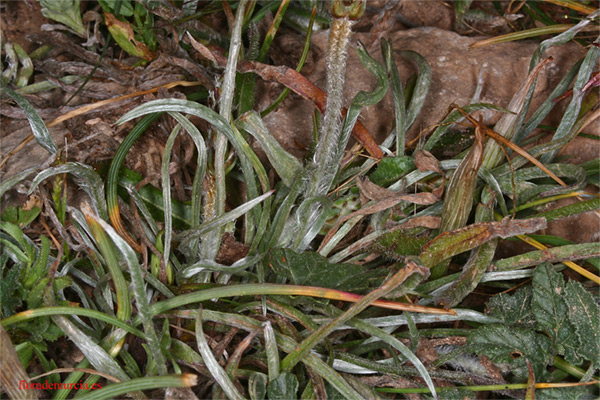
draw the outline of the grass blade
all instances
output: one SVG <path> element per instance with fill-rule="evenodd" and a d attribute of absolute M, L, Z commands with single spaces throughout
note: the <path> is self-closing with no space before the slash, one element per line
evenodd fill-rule
<path fill-rule="evenodd" d="M 104 192 L 104 185 L 102 179 L 92 167 L 78 162 L 68 162 L 64 164 L 46 169 L 38 174 L 33 180 L 29 192 L 30 195 L 36 187 L 44 180 L 49 177 L 60 174 L 67 173 L 74 175 L 77 179 L 78 183 L 81 187 L 89 196 L 95 209 L 102 218 L 107 218 L 108 216 Z"/>
<path fill-rule="evenodd" d="M 568 141 L 572 140 L 579 131 L 573 129 L 578 119 L 584 97 L 584 93 L 582 89 L 589 80 L 597 61 L 600 57 L 600 49 L 597 45 L 600 43 L 600 39 L 596 41 L 596 46 L 592 45 L 582 63 L 574 83 L 572 100 L 569 104 L 553 137 L 553 141 L 564 139 Z M 551 162 L 558 152 L 558 150 L 554 150 L 543 155 L 539 160 L 545 163 Z M 594 14 L 600 15 L 600 10 Z"/>
<path fill-rule="evenodd" d="M 290 372 L 293 367 L 321 340 L 334 330 L 336 326 L 341 325 L 358 314 L 380 297 L 384 296 L 401 284 L 410 276 L 416 273 L 426 277 L 430 274 L 428 270 L 414 263 L 410 263 L 399 271 L 379 288 L 371 292 L 352 306 L 345 312 L 334 320 L 327 324 L 323 325 L 302 342 L 298 348 L 283 359 L 281 363 L 281 371 Z"/>
<path fill-rule="evenodd" d="M 124 381 L 129 380 L 129 378 L 114 359 L 100 346 L 90 337 L 84 333 L 78 328 L 66 317 L 62 315 L 55 315 L 51 317 L 54 322 L 69 338 L 85 356 L 92 366 L 96 369 Z M 53 306 L 52 301 L 49 306 Z"/>
<path fill-rule="evenodd" d="M 224 214 L 220 217 L 204 223 L 198 227 L 181 233 L 176 238 L 181 241 L 181 246 L 185 246 L 191 241 L 217 228 L 235 220 L 246 213 L 265 199 L 272 195 L 273 191 L 270 191 L 254 199 L 249 201 L 234 209 Z"/>
<path fill-rule="evenodd" d="M 112 244 L 99 222 L 101 220 L 95 217 L 92 211 L 88 206 L 84 204 L 83 212 L 87 223 L 102 255 L 111 277 L 115 288 L 117 303 L 117 310 L 116 314 L 117 318 L 123 321 L 128 321 L 131 317 L 131 307 L 128 287 L 128 283 L 125 279 L 119 264 L 119 257 Z"/>
<path fill-rule="evenodd" d="M 266 154 L 269 160 L 286 186 L 291 187 L 294 181 L 299 175 L 302 165 L 298 159 L 285 150 L 277 141 L 267 129 L 259 115 L 254 111 L 249 111 L 238 119 L 239 126 L 254 137 L 259 143 Z"/>
<path fill-rule="evenodd" d="M 416 52 L 408 51 L 403 51 L 399 53 L 405 58 L 408 58 L 416 64 L 419 70 L 419 74 L 417 78 L 411 99 L 406 110 L 406 130 L 412 125 L 419 113 L 426 99 L 431 82 L 431 70 L 425 58 Z"/>
<path fill-rule="evenodd" d="M 24 112 L 27 118 L 35 138 L 39 145 L 52 154 L 56 153 L 58 150 L 53 140 L 49 131 L 44 122 L 31 105 L 25 98 L 11 89 L 3 85 L 0 86 L 0 91 L 5 93 L 14 100 L 17 104 Z"/>
<path fill-rule="evenodd" d="M 3 319 L 0 324 L 5 327 L 24 321 L 44 316 L 59 315 L 80 315 L 106 322 L 120 328 L 141 338 L 145 338 L 144 333 L 135 328 L 123 321 L 101 312 L 92 309 L 79 307 L 61 306 L 55 306 L 53 307 L 45 307 L 24 311 Z"/>
<path fill-rule="evenodd" d="M 117 189 L 119 181 L 119 172 L 127 154 L 135 142 L 146 129 L 155 121 L 160 117 L 161 113 L 154 113 L 156 114 L 144 116 L 126 137 L 120 145 L 115 154 L 109 168 L 107 180 L 107 204 L 110 221 L 115 228 L 136 251 L 141 252 L 141 247 L 136 240 L 132 238 L 123 225 L 119 211 L 118 204 L 118 198 Z"/>
<path fill-rule="evenodd" d="M 197 375 L 187 373 L 180 375 L 170 375 L 140 378 L 134 379 L 124 382 L 108 385 L 101 389 L 92 391 L 80 397 L 81 400 L 95 400 L 114 399 L 118 397 L 132 392 L 146 390 L 174 387 L 189 387 L 197 385 Z"/>
<path fill-rule="evenodd" d="M 159 374 L 166 375 L 167 371 L 165 361 L 155 329 L 154 329 L 144 282 L 141 269 L 137 260 L 135 252 L 131 248 L 126 242 L 109 224 L 93 215 L 90 210 L 84 207 L 83 210 L 87 220 L 95 222 L 108 234 L 124 258 L 128 267 L 131 279 L 132 288 L 138 311 L 138 316 L 142 322 L 150 350 L 158 369 Z"/>
<path fill-rule="evenodd" d="M 201 307 L 198 311 L 195 325 L 196 337 L 198 348 L 206 366 L 210 372 L 212 377 L 223 390 L 230 399 L 240 400 L 245 399 L 237 389 L 225 371 L 215 358 L 204 336 L 202 325 L 202 311 Z"/>
<path fill-rule="evenodd" d="M 546 220 L 543 218 L 520 220 L 510 220 L 506 219 L 498 222 L 476 223 L 466 227 L 443 233 L 438 236 L 423 246 L 420 258 L 425 266 L 432 267 L 445 260 L 455 255 L 472 249 L 498 237 L 505 238 L 535 232 L 546 227 Z"/>
<path fill-rule="evenodd" d="M 301 361 L 306 365 L 311 368 L 319 375 L 326 379 L 345 399 L 361 400 L 364 398 L 354 390 L 344 378 L 326 363 L 313 354 L 310 353 Z M 261 323 L 254 319 L 242 315 L 225 313 L 208 310 L 202 310 L 202 316 L 205 320 L 234 326 L 247 331 L 261 330 Z M 287 336 L 276 332 L 276 340 L 279 347 L 286 352 L 292 352 L 298 345 L 294 340 Z M 194 317 L 197 314 L 193 313 Z"/>
<path fill-rule="evenodd" d="M 382 53 L 389 77 L 389 84 L 392 90 L 392 95 L 394 103 L 395 119 L 396 149 L 396 156 L 400 156 L 404 155 L 405 145 L 405 134 L 408 127 L 406 121 L 406 105 L 401 81 L 396 63 L 394 57 L 393 49 L 391 41 L 386 41 L 382 39 L 381 41 Z"/>

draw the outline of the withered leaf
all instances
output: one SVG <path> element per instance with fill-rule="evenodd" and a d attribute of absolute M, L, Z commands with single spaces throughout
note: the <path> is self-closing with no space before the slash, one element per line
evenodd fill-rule
<path fill-rule="evenodd" d="M 470 225 L 466 227 L 442 233 L 433 239 L 423 247 L 420 257 L 425 266 L 432 267 L 445 260 L 453 256 L 477 247 L 497 237 L 506 238 L 518 235 L 532 233 L 547 227 L 547 221 L 543 218 L 533 218 L 526 220 L 514 220 L 506 219 L 496 222 L 478 223 Z"/>
<path fill-rule="evenodd" d="M 414 155 L 414 161 L 415 165 L 419 170 L 420 172 L 431 171 L 437 172 L 442 174 L 442 170 L 440 169 L 438 160 L 429 151 L 425 150 L 417 150 Z"/>
<path fill-rule="evenodd" d="M 145 44 L 135 39 L 135 35 L 133 29 L 129 23 L 121 21 L 112 14 L 105 11 L 105 22 L 110 33 L 121 48 L 131 55 L 143 58 L 147 60 L 151 60 L 156 56 L 146 46 Z"/>

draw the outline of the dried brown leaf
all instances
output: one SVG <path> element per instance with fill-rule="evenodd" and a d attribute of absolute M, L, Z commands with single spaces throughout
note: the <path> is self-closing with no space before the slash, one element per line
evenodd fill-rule
<path fill-rule="evenodd" d="M 417 150 L 414 155 L 414 161 L 415 165 L 421 173 L 422 172 L 429 171 L 433 171 L 438 173 L 443 174 L 441 169 L 440 169 L 438 160 L 429 151 L 425 150 Z"/>

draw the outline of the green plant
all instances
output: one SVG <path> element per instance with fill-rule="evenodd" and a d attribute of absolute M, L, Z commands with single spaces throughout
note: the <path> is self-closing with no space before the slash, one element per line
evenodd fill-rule
<path fill-rule="evenodd" d="M 414 64 L 418 73 L 410 80 L 399 74 L 392 41 L 381 40 L 381 62 L 358 43 L 357 56 L 378 82 L 370 93 L 359 92 L 345 111 L 342 106 L 343 77 L 352 21 L 364 12 L 364 1 L 332 2 L 327 100 L 295 71 L 267 65 L 270 45 L 281 26 L 301 14 L 310 24 L 326 22 L 317 8 L 286 2 L 222 3 L 231 23 L 227 58 L 209 44 L 222 43 L 222 36 L 186 35 L 193 47 L 214 62 L 212 73 L 224 71 L 217 90 L 201 89 L 182 98 L 163 98 L 142 104 L 120 116 L 118 126 L 135 121 L 107 169 L 66 160 L 47 168 L 26 170 L 0 183 L 0 196 L 31 176 L 30 194 L 43 187 L 44 213 L 50 215 L 58 245 L 33 230 L 42 210 L 15 206 L 4 210 L 0 225 L 2 326 L 8 328 L 25 367 L 38 362 L 54 382 L 80 383 L 88 370 L 87 387 L 101 382 L 103 390 L 75 393 L 83 398 L 144 397 L 142 391 L 189 385 L 204 398 L 379 398 L 389 394 L 428 393 L 435 397 L 468 396 L 476 389 L 507 397 L 522 397 L 521 388 L 541 398 L 597 396 L 599 310 L 593 284 L 598 284 L 600 244 L 570 243 L 561 238 L 535 234 L 550 221 L 597 210 L 600 201 L 584 190 L 587 185 L 598 185 L 598 161 L 578 166 L 562 162 L 556 155 L 598 111 L 588 103 L 600 49 L 593 45 L 536 111 L 529 108 L 537 74 L 544 66 L 543 53 L 548 47 L 569 41 L 597 16 L 596 10 L 562 34 L 542 42 L 531 60 L 531 72 L 506 109 L 494 105 L 475 103 L 455 108 L 416 149 L 405 138 L 426 100 L 433 76 L 426 59 L 412 51 L 396 53 Z M 299 160 L 277 142 L 253 106 L 257 77 L 268 75 L 313 102 L 320 110 L 312 159 Z M 168 12 L 185 17 L 171 21 L 181 39 L 186 22 L 218 11 L 214 4 L 195 2 L 163 4 L 114 0 L 100 3 L 127 32 L 124 37 L 134 49 L 141 42 L 152 52 L 154 23 Z M 394 103 L 394 127 L 381 145 L 387 155 L 382 160 L 343 157 L 362 108 L 379 103 L 389 89 Z M 140 175 L 122 166 L 133 145 L 160 117 L 173 123 L 164 143 L 159 188 L 151 185 Z M 573 83 L 573 94 L 551 141 L 523 151 L 524 140 L 553 108 L 555 98 L 566 93 Z M 172 188 L 175 141 L 187 134 L 193 144 L 185 201 L 175 200 Z M 1 90 L 24 110 L 38 143 L 55 157 L 59 151 L 43 121 L 23 95 L 3 86 Z M 66 377 L 59 374 L 47 348 L 61 336 L 67 337 L 85 356 Z M 473 124 L 475 141 L 463 141 L 444 159 L 436 159 L 437 150 L 456 139 L 450 125 L 464 120 Z M 523 240 L 539 249 L 501 258 L 495 250 L 502 240 Z M 505 113 L 493 128 L 469 116 L 475 110 L 495 110 Z M 86 193 L 86 203 L 70 204 L 66 183 Z M 255 24 L 277 10 L 262 41 L 256 34 Z M 543 206 L 568 196 L 578 202 L 547 211 Z M 270 165 L 262 162 L 249 144 L 251 136 L 263 148 Z M 238 248 L 237 259 L 224 261 L 219 249 Z M 560 274 L 565 265 L 577 273 L 581 283 Z M 492 293 L 484 314 L 482 301 L 477 289 Z M 58 400 L 75 394 L 65 387 L 52 394 Z M 418 347 L 427 349 L 435 360 L 425 364 Z M 457 11 L 466 15 L 473 2 L 458 2 Z M 522 284 L 513 294 L 501 293 Z M 363 379 L 367 372 L 378 379 Z"/>

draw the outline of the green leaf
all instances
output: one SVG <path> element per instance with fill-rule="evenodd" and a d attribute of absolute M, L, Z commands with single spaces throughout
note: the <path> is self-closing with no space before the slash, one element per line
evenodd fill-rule
<path fill-rule="evenodd" d="M 298 380 L 294 374 L 288 373 L 283 372 L 274 380 L 270 381 L 267 387 L 267 392 L 269 400 L 282 400 L 293 399 L 297 398 L 297 394 L 299 386 Z"/>
<path fill-rule="evenodd" d="M 547 211 L 539 213 L 532 217 L 541 217 L 545 218 L 549 221 L 555 220 L 586 212 L 599 209 L 600 207 L 600 199 L 598 198 L 579 202 L 560 207 Z"/>
<path fill-rule="evenodd" d="M 387 186 L 395 182 L 414 169 L 416 168 L 412 157 L 408 156 L 401 156 L 399 157 L 386 157 L 379 161 L 377 170 L 370 175 L 370 180 L 374 183 L 380 186 Z"/>
<path fill-rule="evenodd" d="M 2 177 L 2 181 L 0 183 L 0 197 L 18 183 L 25 179 L 30 175 L 37 172 L 38 167 L 31 167 L 14 175 L 9 178 Z"/>
<path fill-rule="evenodd" d="M 5 276 L 3 273 L 0 280 L 0 295 L 1 313 L 3 319 L 15 313 L 17 308 L 21 306 L 22 300 L 18 293 L 21 287 L 21 284 L 19 278 L 23 264 L 19 265 L 12 265 L 8 270 Z"/>
<path fill-rule="evenodd" d="M 154 390 L 162 388 L 179 387 L 188 387 L 197 385 L 197 377 L 193 374 L 188 373 L 179 375 L 146 376 L 142 378 L 131 379 L 129 380 L 126 379 L 118 383 L 112 383 L 102 387 L 98 390 L 91 390 L 79 398 L 83 400 L 94 400 L 113 399 L 123 397 L 123 395 L 129 395 L 133 397 L 132 392 L 147 390 Z M 143 394 L 138 392 L 137 397 L 142 398 Z"/>
<path fill-rule="evenodd" d="M 408 128 L 406 121 L 406 105 L 404 92 L 402 86 L 402 82 L 398 72 L 397 66 L 393 56 L 393 52 L 392 41 L 387 41 L 383 39 L 381 41 L 382 56 L 388 73 L 389 80 L 389 84 L 391 88 L 392 97 L 394 102 L 395 122 L 396 146 L 396 156 L 403 156 L 405 149 L 405 135 Z"/>
<path fill-rule="evenodd" d="M 104 184 L 102 179 L 92 167 L 78 162 L 69 162 L 55 167 L 48 168 L 38 174 L 34 179 L 28 193 L 32 193 L 37 186 L 45 179 L 52 176 L 65 173 L 73 174 L 77 179 L 77 182 L 81 187 L 89 196 L 95 209 L 102 218 L 106 219 L 108 215 L 104 191 Z"/>
<path fill-rule="evenodd" d="M 582 386 L 578 387 L 550 388 L 542 390 L 536 390 L 535 396 L 536 400 L 569 400 L 588 399 L 595 398 L 596 396 L 593 391 L 593 386 Z"/>
<path fill-rule="evenodd" d="M 459 278 L 454 281 L 450 287 L 436 297 L 436 301 L 443 305 L 447 308 L 451 308 L 456 306 L 476 288 L 493 259 L 498 243 L 497 239 L 488 242 L 472 250 L 471 254 L 464 266 Z"/>
<path fill-rule="evenodd" d="M 597 158 L 580 165 L 585 169 L 586 175 L 586 180 L 588 184 L 591 184 L 596 186 L 600 186 L 600 158 Z"/>
<path fill-rule="evenodd" d="M 39 0 L 42 9 L 41 10 L 43 15 L 48 18 L 68 26 L 80 36 L 84 37 L 86 32 L 82 20 L 80 10 L 80 0 Z"/>
<path fill-rule="evenodd" d="M 544 244 L 549 244 L 556 246 L 542 250 L 537 250 L 511 257 L 495 261 L 493 271 L 505 271 L 518 269 L 530 266 L 538 265 L 542 262 L 558 262 L 568 260 L 583 259 L 587 258 L 586 261 L 594 263 L 594 257 L 600 256 L 600 242 L 595 242 L 576 244 L 565 244 L 565 239 L 550 237 L 546 239 Z M 539 240 L 534 237 L 530 237 L 533 239 Z"/>
<path fill-rule="evenodd" d="M 576 124 L 584 97 L 582 89 L 589 79 L 600 55 L 600 48 L 591 45 L 582 63 L 575 81 L 573 85 L 573 93 L 575 93 L 565 111 L 551 141 L 557 141 L 563 139 L 572 140 L 579 130 L 573 128 Z M 569 36 L 572 38 L 575 32 L 591 22 L 594 18 L 598 18 L 599 12 L 598 10 L 587 17 L 574 27 L 560 35 L 542 42 L 536 51 L 536 53 L 532 59 L 532 63 L 536 56 L 541 56 L 537 52 L 542 52 L 544 48 L 554 44 L 548 42 L 557 41 L 561 38 L 565 38 Z M 559 151 L 555 150 L 544 154 L 539 160 L 546 164 L 551 161 Z"/>
<path fill-rule="evenodd" d="M 139 264 L 135 253 L 129 246 L 108 223 L 92 215 L 89 210 L 84 210 L 89 223 L 94 219 L 101 227 L 112 240 L 121 255 L 121 260 L 124 260 L 128 268 L 131 279 L 131 285 L 139 317 L 141 318 L 146 336 L 146 342 L 149 347 L 152 357 L 156 363 L 160 375 L 166 375 L 165 358 L 159 345 L 159 341 L 149 311 L 149 301 L 147 297 L 145 284 L 143 279 L 141 266 Z M 121 303 L 119 303 L 119 313 L 121 310 Z M 115 272 L 112 273 L 113 279 L 115 279 Z M 123 293 L 128 296 L 127 289 Z M 101 239 L 97 241 L 101 246 Z M 130 311 L 126 318 L 129 319 Z M 94 224 L 91 224 L 93 229 Z"/>
<path fill-rule="evenodd" d="M 552 340 L 556 349 L 559 354 L 564 355 L 566 360 L 571 363 L 578 365 L 583 361 L 579 352 L 582 344 L 575 333 L 575 328 L 568 318 L 568 311 L 570 307 L 565 300 L 565 285 L 562 275 L 555 271 L 550 264 L 542 264 L 534 271 L 533 286 L 533 290 L 532 309 L 537 321 L 537 326 L 538 330 L 545 332 Z"/>
<path fill-rule="evenodd" d="M 409 103 L 406 109 L 406 116 L 405 127 L 407 128 L 411 126 L 415 120 L 427 98 L 427 94 L 431 83 L 431 70 L 425 58 L 413 51 L 401 51 L 400 54 L 403 58 L 409 59 L 415 63 L 419 69 L 419 74 Z"/>
<path fill-rule="evenodd" d="M 600 333 L 598 329 L 600 325 L 600 308 L 590 293 L 586 291 L 580 283 L 572 280 L 566 284 L 565 298 L 568 308 L 568 318 L 571 323 L 575 327 L 575 331 L 582 345 L 578 349 L 581 356 L 592 362 L 595 368 L 600 367 Z"/>
<path fill-rule="evenodd" d="M 126 21 L 122 21 L 112 14 L 105 11 L 104 16 L 106 25 L 112 37 L 123 50 L 133 56 L 143 58 L 146 60 L 152 60 L 154 57 L 154 53 L 150 51 L 146 45 L 135 38 L 135 34 L 133 28 L 130 23 Z"/>
<path fill-rule="evenodd" d="M 29 102 L 23 97 L 9 88 L 1 85 L 0 91 L 5 93 L 14 100 L 17 104 L 24 112 L 32 130 L 34 136 L 38 144 L 48 151 L 51 155 L 58 151 L 49 131 L 44 122 Z"/>
<path fill-rule="evenodd" d="M 22 250 L 19 255 L 22 261 L 27 262 L 33 262 L 35 257 L 35 250 L 33 246 L 21 229 L 17 225 L 7 222 L 0 222 L 0 229 L 4 230 L 8 234 L 17 242 L 19 247 L 14 249 L 16 251 Z M 8 244 L 8 241 L 4 243 Z M 27 257 L 23 259 L 22 257 Z"/>
<path fill-rule="evenodd" d="M 49 282 L 49 278 L 44 278 L 39 281 L 29 292 L 27 295 L 26 300 L 29 309 L 39 308 L 43 303 L 43 297 L 44 291 Z"/>
<path fill-rule="evenodd" d="M 128 17 L 133 15 L 133 8 L 129 0 L 98 0 L 103 10 L 109 12 L 113 13 L 119 16 Z M 117 2 L 121 3 L 119 8 L 116 10 L 116 4 Z"/>
<path fill-rule="evenodd" d="M 216 359 L 205 337 L 202 326 L 202 308 L 199 308 L 197 315 L 198 315 L 195 324 L 195 331 L 198 348 L 208 370 L 215 381 L 220 387 L 229 399 L 238 400 L 244 399 L 242 395 L 232 381 L 231 378 Z"/>
<path fill-rule="evenodd" d="M 468 339 L 467 346 L 468 351 L 486 355 L 494 362 L 509 363 L 512 371 L 516 375 L 522 378 L 526 379 L 528 375 L 526 361 L 527 358 L 532 364 L 536 378 L 541 380 L 545 373 L 546 366 L 552 359 L 550 339 L 546 336 L 527 329 L 505 325 L 489 325 L 480 328 L 470 335 Z"/>
<path fill-rule="evenodd" d="M 158 220 L 164 220 L 164 208 L 162 191 L 148 183 L 141 188 L 138 193 L 140 198 L 144 203 L 154 218 Z M 181 229 L 188 228 L 192 225 L 192 217 L 191 206 L 187 203 L 182 202 L 172 198 L 170 199 L 172 212 L 173 225 Z M 134 187 L 142 180 L 142 176 L 136 172 L 123 167 L 120 170 L 117 192 L 128 203 L 130 195 L 126 189 Z"/>
<path fill-rule="evenodd" d="M 296 158 L 284 149 L 267 129 L 259 115 L 255 111 L 251 111 L 239 117 L 238 122 L 239 126 L 253 136 L 259 143 L 265 152 L 269 160 L 286 186 L 291 187 L 295 178 L 297 180 L 303 165 Z"/>
<path fill-rule="evenodd" d="M 426 236 L 415 236 L 401 230 L 397 230 L 386 233 L 379 238 L 371 247 L 371 251 L 381 254 L 393 259 L 400 259 L 410 255 L 419 255 L 422 247 L 431 239 Z"/>
<path fill-rule="evenodd" d="M 248 382 L 248 390 L 251 400 L 261 400 L 265 399 L 267 392 L 267 376 L 264 374 L 255 372 L 250 375 Z"/>
<path fill-rule="evenodd" d="M 378 269 L 369 271 L 365 266 L 350 264 L 330 264 L 326 258 L 315 252 L 309 252 L 297 253 L 288 249 L 273 249 L 270 253 L 269 264 L 275 273 L 291 280 L 293 284 L 299 285 L 324 287 L 334 289 L 356 292 L 360 292 L 379 285 L 387 274 L 387 270 Z"/>
<path fill-rule="evenodd" d="M 21 228 L 25 227 L 35 219 L 39 214 L 41 210 L 38 206 L 34 207 L 28 210 L 26 210 L 20 207 L 10 206 L 2 213 L 1 220 L 9 222 L 19 226 Z"/>
<path fill-rule="evenodd" d="M 508 325 L 534 329 L 536 322 L 531 306 L 533 294 L 532 288 L 528 286 L 518 290 L 512 295 L 506 293 L 502 293 L 492 297 L 487 307 L 488 311 L 487 314 L 502 320 Z"/>
<path fill-rule="evenodd" d="M 325 382 L 325 386 L 327 397 L 328 400 L 344 400 L 345 398 L 342 394 L 335 389 L 329 382 Z"/>

